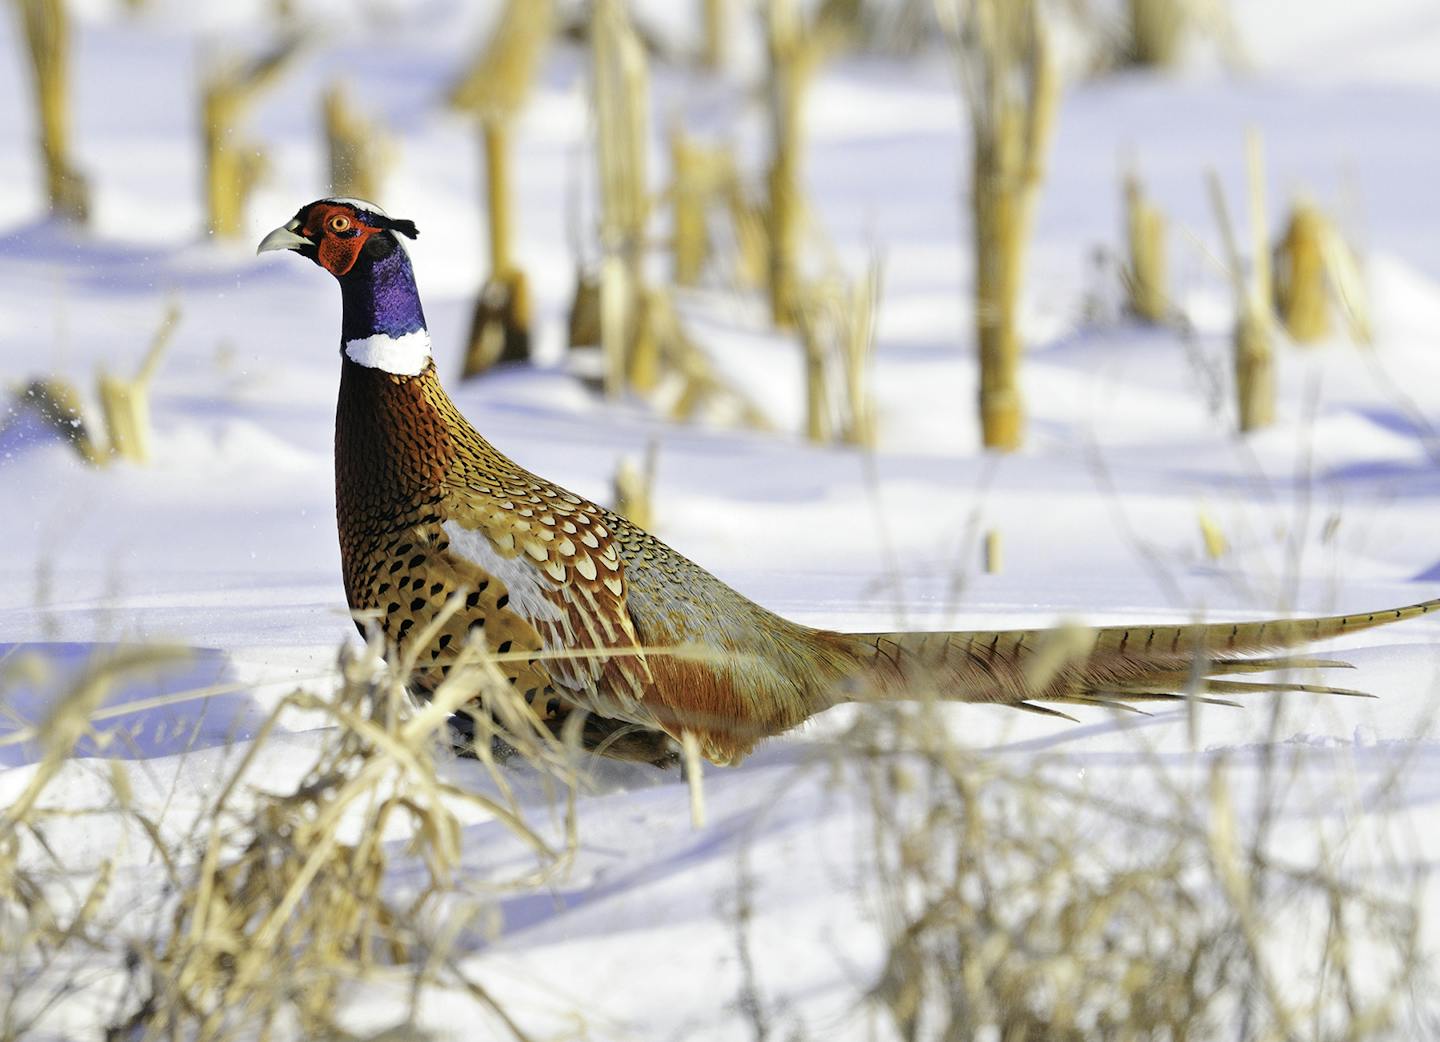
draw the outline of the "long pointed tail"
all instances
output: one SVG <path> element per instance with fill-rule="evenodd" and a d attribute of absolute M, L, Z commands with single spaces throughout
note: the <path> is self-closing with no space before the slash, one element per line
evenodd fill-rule
<path fill-rule="evenodd" d="M 1058 713 L 1038 703 L 1065 703 L 1134 708 L 1134 703 L 1199 696 L 1211 701 L 1256 690 L 1304 690 L 1343 694 L 1363 694 L 1349 689 L 1313 685 L 1225 679 L 1242 674 L 1305 667 L 1345 667 L 1347 663 L 1291 656 L 1261 657 L 1261 653 L 1287 649 L 1440 611 L 1440 599 L 1383 611 L 1302 619 L 1204 624 L 931 633 L 913 632 L 826 635 L 843 645 L 857 663 L 854 697 L 894 699 L 932 696 L 950 700 L 1006 704 L 1043 713 Z"/>

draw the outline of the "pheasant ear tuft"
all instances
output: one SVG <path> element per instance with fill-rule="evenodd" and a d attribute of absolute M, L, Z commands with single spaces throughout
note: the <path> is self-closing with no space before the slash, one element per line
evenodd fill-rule
<path fill-rule="evenodd" d="M 406 219 L 388 219 L 386 223 L 386 227 L 395 232 L 413 240 L 418 237 L 418 229 L 413 221 Z"/>

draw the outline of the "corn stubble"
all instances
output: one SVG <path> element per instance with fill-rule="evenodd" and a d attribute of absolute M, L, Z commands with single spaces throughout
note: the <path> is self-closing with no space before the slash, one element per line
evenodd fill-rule
<path fill-rule="evenodd" d="M 976 0 L 972 3 L 939 0 L 936 7 L 950 41 L 969 114 L 972 134 L 971 209 L 976 278 L 976 329 L 980 368 L 979 408 L 984 446 L 1007 452 L 1020 448 L 1024 439 L 1024 412 L 1019 376 L 1023 345 L 1019 327 L 1020 297 L 1036 202 L 1051 141 L 1060 90 L 1058 73 L 1039 4 L 1032 0 Z"/>

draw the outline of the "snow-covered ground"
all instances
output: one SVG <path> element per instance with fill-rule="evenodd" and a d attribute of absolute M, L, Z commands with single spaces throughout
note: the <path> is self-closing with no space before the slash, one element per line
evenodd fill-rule
<path fill-rule="evenodd" d="M 796 344 L 766 331 L 759 305 L 713 285 L 682 297 L 690 329 L 769 412 L 780 434 L 666 425 L 640 403 L 596 400 L 559 366 L 503 372 L 449 390 L 480 430 L 524 466 L 604 502 L 618 458 L 657 439 L 656 533 L 754 599 L 798 621 L 844 629 L 1022 627 L 1075 618 L 1094 623 L 1365 610 L 1440 597 L 1440 224 L 1437 219 L 1440 18 L 1429 1 L 1268 3 L 1233 5 L 1248 68 L 1156 76 L 1129 72 L 1073 85 L 1066 95 L 1038 217 L 1026 292 L 1028 447 L 1001 459 L 979 450 L 963 200 L 966 135 L 946 58 L 846 60 L 826 70 L 812 92 L 807 180 L 822 223 L 855 274 L 877 253 L 885 267 L 875 371 L 880 449 L 872 456 L 800 440 L 802 363 Z M 73 54 L 76 158 L 93 182 L 95 222 L 83 235 L 44 220 L 28 82 L 13 18 L 0 19 L 0 377 L 10 384 L 53 373 L 91 388 L 95 370 L 133 371 L 170 301 L 182 318 L 154 385 L 155 462 L 93 470 L 22 412 L 0 421 L 0 670 L 40 656 L 50 675 L 11 679 L 0 700 L 0 809 L 30 780 L 39 752 L 22 731 L 99 647 L 143 639 L 195 649 L 184 670 L 113 694 L 108 704 L 223 683 L 225 694 L 108 717 L 116 737 L 84 743 L 45 797 L 86 807 L 103 790 L 101 754 L 132 760 L 135 797 L 173 836 L 186 836 L 280 693 L 330 685 L 338 646 L 355 639 L 339 580 L 330 462 L 339 299 L 327 275 L 289 256 L 253 257 L 259 237 L 326 190 L 318 90 L 338 76 L 401 143 L 382 205 L 422 229 L 412 252 L 442 373 L 454 373 L 484 259 L 475 132 L 438 103 L 488 19 L 489 5 L 375 3 L 357 13 L 316 3 L 312 46 L 254 112 L 245 131 L 269 150 L 272 172 L 249 206 L 250 233 L 234 244 L 207 241 L 202 226 L 195 82 L 228 39 L 256 40 L 261 15 L 241 5 L 150 4 L 135 17 L 86 2 Z M 581 853 L 550 890 L 500 900 L 503 925 L 466 963 L 535 1038 L 706 1039 L 892 1037 L 865 999 L 886 955 L 866 797 L 815 762 L 860 711 L 839 709 L 804 732 L 774 741 L 740 767 L 706 774 L 709 825 L 694 831 L 680 776 L 607 769 L 580 804 Z M 1089 711 L 1078 725 L 986 708 L 948 707 L 942 716 L 958 742 L 1021 769 L 1032 759 L 1105 797 L 1145 804 L 1157 762 L 1204 799 L 1208 765 L 1225 760 L 1243 808 L 1277 750 L 1288 769 L 1271 845 L 1303 863 L 1321 843 L 1339 847 L 1353 873 L 1405 872 L 1430 954 L 1440 952 L 1440 890 L 1423 872 L 1440 854 L 1440 646 L 1425 620 L 1352 638 L 1331 649 L 1358 667 L 1339 682 L 1378 694 L 1376 701 L 1290 695 L 1277 719 L 1265 707 L 1121 719 Z M 1236 207 L 1243 196 L 1244 132 L 1263 131 L 1274 222 L 1297 192 L 1326 204 L 1362 251 L 1377 336 L 1369 351 L 1344 340 L 1279 353 L 1279 422 L 1260 435 L 1236 437 L 1228 374 L 1229 289 L 1204 178 L 1213 166 Z M 533 282 L 542 356 L 558 359 L 574 275 L 567 197 L 592 183 L 582 58 L 555 51 L 518 134 L 519 259 Z M 1171 269 L 1194 336 L 1138 328 L 1119 317 L 1113 259 L 1121 239 L 1120 174 L 1133 163 L 1172 222 Z M 169 897 L 152 855 L 98 815 L 53 823 L 46 838 L 76 873 L 113 857 L 118 930 L 147 936 Z M 757 180 L 765 125 L 742 91 L 656 71 L 656 125 L 677 117 L 734 140 Z M 97 949 L 84 986 L 48 1013 L 54 1037 L 95 1037 L 115 1011 L 122 953 Z M 328 732 L 299 720 L 257 754 L 254 774 L 277 792 L 303 775 Z M 502 825 L 472 814 L 463 841 L 475 885 L 519 856 Z M 495 1037 L 462 995 L 439 991 L 420 1002 L 420 1020 L 439 1037 Z M 400 983 L 348 992 L 346 1021 L 372 1033 L 405 1015 Z M 979 536 L 1001 534 L 1004 570 L 981 571 Z M 1201 516 L 1225 532 L 1228 553 L 1206 557 Z M 516 783 L 540 813 L 544 788 L 516 767 Z M 446 768 L 459 784 L 489 785 L 473 764 Z M 1421 1038 L 1427 1021 L 1407 1019 L 1395 1032 Z"/>

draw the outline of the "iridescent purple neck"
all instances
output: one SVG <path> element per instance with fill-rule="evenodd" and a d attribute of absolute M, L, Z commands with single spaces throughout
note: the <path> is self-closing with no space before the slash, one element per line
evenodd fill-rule
<path fill-rule="evenodd" d="M 378 334 L 395 338 L 427 328 L 409 257 L 403 246 L 398 246 L 378 260 L 362 253 L 352 270 L 340 279 L 343 303 L 341 343 L 364 339 Z"/>

